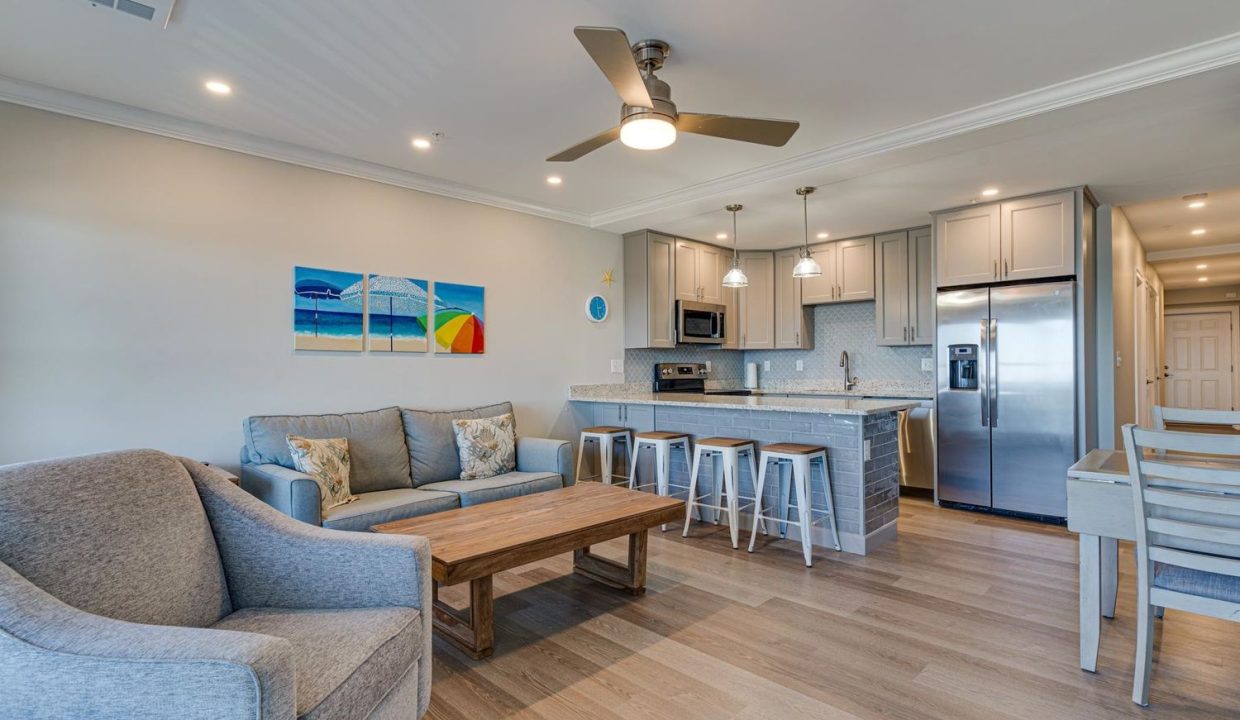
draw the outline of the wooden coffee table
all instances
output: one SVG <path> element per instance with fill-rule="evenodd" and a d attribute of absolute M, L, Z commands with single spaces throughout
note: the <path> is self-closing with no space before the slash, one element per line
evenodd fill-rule
<path fill-rule="evenodd" d="M 574 572 L 637 596 L 645 592 L 648 528 L 684 518 L 685 506 L 680 500 L 598 483 L 582 483 L 565 488 L 373 526 L 374 532 L 425 536 L 431 542 L 433 588 L 433 620 L 436 631 L 476 659 L 487 657 L 494 651 L 492 574 L 569 551 L 574 552 Z M 438 600 L 439 585 L 452 585 L 470 581 L 470 604 L 467 615 Z M 619 563 L 590 553 L 590 545 L 628 535 L 628 564 Z"/>

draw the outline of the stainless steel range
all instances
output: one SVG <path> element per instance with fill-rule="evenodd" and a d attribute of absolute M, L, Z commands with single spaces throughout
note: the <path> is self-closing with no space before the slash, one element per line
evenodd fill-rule
<path fill-rule="evenodd" d="M 654 366 L 654 392 L 663 393 L 688 393 L 712 395 L 753 395 L 751 390 L 707 390 L 705 383 L 708 372 L 704 363 L 659 363 Z"/>

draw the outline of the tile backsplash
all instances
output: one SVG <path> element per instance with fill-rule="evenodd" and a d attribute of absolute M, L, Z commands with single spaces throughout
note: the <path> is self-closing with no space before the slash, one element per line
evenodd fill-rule
<path fill-rule="evenodd" d="M 840 351 L 849 351 L 852 373 L 864 383 L 882 381 L 905 384 L 930 383 L 934 373 L 921 371 L 921 359 L 933 357 L 931 346 L 893 347 L 876 345 L 875 302 L 853 303 L 815 306 L 813 315 L 815 344 L 813 350 L 745 351 L 726 351 L 712 348 L 690 347 L 627 350 L 625 356 L 625 382 L 646 382 L 651 380 L 652 366 L 659 362 L 712 362 L 710 377 L 715 380 L 738 380 L 743 378 L 745 362 L 759 363 L 759 383 L 806 380 L 841 379 L 843 370 L 839 367 Z M 769 371 L 761 370 L 764 360 L 772 363 Z M 803 361 L 803 371 L 796 371 L 796 360 Z"/>

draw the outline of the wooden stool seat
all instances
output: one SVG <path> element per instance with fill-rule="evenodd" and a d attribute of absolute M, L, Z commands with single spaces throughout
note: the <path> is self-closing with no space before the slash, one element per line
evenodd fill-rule
<path fill-rule="evenodd" d="M 820 452 L 825 452 L 827 447 L 794 443 L 775 443 L 763 446 L 763 453 L 772 453 L 788 455 L 809 455 Z"/>
<path fill-rule="evenodd" d="M 744 439 L 721 437 L 713 437 L 702 439 L 697 441 L 697 446 L 704 446 L 726 448 L 740 447 L 753 444 L 753 440 Z"/>
<path fill-rule="evenodd" d="M 654 440 L 676 440 L 687 439 L 688 435 L 685 433 L 659 431 L 648 431 L 635 434 L 637 439 Z"/>
<path fill-rule="evenodd" d="M 628 432 L 628 428 L 613 426 L 595 426 L 582 429 L 582 433 L 601 434 L 614 434 Z"/>

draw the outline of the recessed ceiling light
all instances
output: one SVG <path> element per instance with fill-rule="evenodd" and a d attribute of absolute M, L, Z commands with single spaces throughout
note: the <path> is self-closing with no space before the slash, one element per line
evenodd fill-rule
<path fill-rule="evenodd" d="M 1188 204 L 1189 209 L 1199 209 L 1204 207 L 1206 203 L 1200 200 L 1196 200 L 1198 201 L 1193 201 Z"/>
<path fill-rule="evenodd" d="M 825 232 L 821 232 L 817 233 L 817 238 L 820 239 L 825 239 L 829 237 L 829 233 Z"/>
<path fill-rule="evenodd" d="M 1205 201 L 1208 196 L 1208 193 L 1199 193 L 1183 196 L 1182 199 L 1188 203 L 1188 207 L 1192 209 L 1199 209 L 1205 206 Z"/>
<path fill-rule="evenodd" d="M 431 146 L 431 142 L 429 139 L 422 137 L 415 137 L 411 143 L 413 147 L 419 150 L 428 150 Z"/>
<path fill-rule="evenodd" d="M 1202 277 L 1197 278 L 1198 283 L 1199 282 L 1206 282 L 1208 281 L 1208 277 Z"/>
<path fill-rule="evenodd" d="M 205 89 L 214 94 L 223 96 L 224 95 L 230 95 L 232 91 L 231 87 L 228 84 L 218 80 L 209 80 L 204 83 Z"/>
<path fill-rule="evenodd" d="M 985 197 L 992 197 L 998 194 L 1000 190 L 992 187 L 981 190 L 981 195 Z"/>
<path fill-rule="evenodd" d="M 560 176 L 555 175 L 551 175 L 546 178 L 547 184 L 554 186 L 558 186 L 562 184 L 563 180 Z"/>
<path fill-rule="evenodd" d="M 1197 236 L 1204 235 L 1207 231 L 1203 228 L 1196 228 L 1190 231 L 1192 235 Z"/>
<path fill-rule="evenodd" d="M 725 240 L 729 237 L 727 233 L 717 233 L 715 237 L 716 237 L 717 240 Z"/>
<path fill-rule="evenodd" d="M 1199 264 L 1195 266 L 1195 269 L 1199 270 L 1203 270 L 1207 269 L 1208 265 L 1206 264 Z"/>

